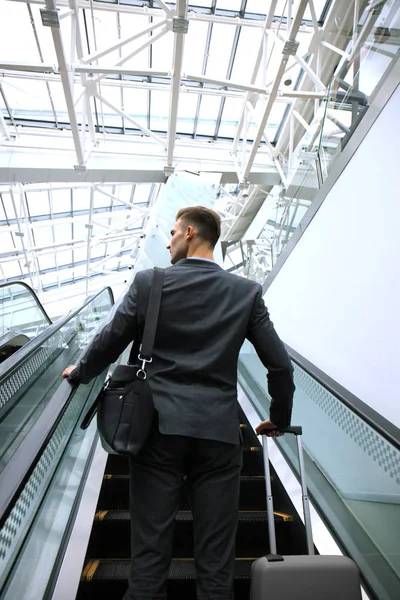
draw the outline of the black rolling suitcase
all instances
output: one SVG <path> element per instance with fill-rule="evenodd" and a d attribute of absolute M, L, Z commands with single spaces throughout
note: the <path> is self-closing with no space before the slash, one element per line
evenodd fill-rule
<path fill-rule="evenodd" d="M 284 432 L 294 434 L 297 440 L 305 525 L 307 537 L 308 555 L 289 556 L 281 556 L 277 553 L 270 477 L 267 436 L 263 436 L 263 444 L 265 471 L 270 550 L 270 554 L 255 561 L 252 567 L 250 600 L 361 600 L 360 577 L 358 567 L 349 557 L 339 556 L 314 555 L 314 547 L 312 538 L 311 519 L 305 477 L 301 438 L 302 431 L 301 427 L 290 427 Z"/>

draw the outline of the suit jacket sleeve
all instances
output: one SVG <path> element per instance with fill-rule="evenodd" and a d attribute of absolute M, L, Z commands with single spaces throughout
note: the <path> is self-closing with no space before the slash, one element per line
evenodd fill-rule
<path fill-rule="evenodd" d="M 263 365 L 267 368 L 268 392 L 271 397 L 270 416 L 271 422 L 281 429 L 290 425 L 294 390 L 293 373 L 293 368 L 288 354 L 283 343 L 278 336 L 270 319 L 269 314 L 262 297 L 262 286 L 257 285 L 258 289 L 249 325 L 247 337 L 254 347 Z"/>
<path fill-rule="evenodd" d="M 137 274 L 130 288 L 116 310 L 112 318 L 93 339 L 76 368 L 71 373 L 67 380 L 73 383 L 87 383 L 92 379 L 100 374 L 111 364 L 116 361 L 119 356 L 133 339 L 137 337 L 137 314 L 138 292 L 138 278 Z"/>

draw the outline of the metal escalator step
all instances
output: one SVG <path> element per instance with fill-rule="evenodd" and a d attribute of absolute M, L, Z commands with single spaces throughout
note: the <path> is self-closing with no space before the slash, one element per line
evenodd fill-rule
<path fill-rule="evenodd" d="M 111 475 L 107 473 L 104 477 L 98 505 L 98 510 L 105 510 L 109 509 L 120 510 L 128 510 L 129 506 L 129 476 L 125 474 Z M 243 475 L 240 480 L 240 510 L 266 510 L 265 491 L 265 480 L 264 476 L 253 476 Z M 189 509 L 189 502 L 184 488 L 182 489 L 181 510 Z M 275 499 L 274 481 L 272 477 L 273 494 Z"/>
<path fill-rule="evenodd" d="M 115 558 L 122 559 L 130 556 L 130 518 L 129 511 L 110 511 L 100 511 L 96 514 L 88 549 L 88 556 L 99 555 L 105 558 Z M 241 558 L 254 555 L 259 556 L 269 552 L 267 516 L 266 511 L 239 511 L 236 539 L 236 557 Z M 193 520 L 191 511 L 179 511 L 175 520 L 173 548 L 173 558 L 181 558 L 193 556 Z M 282 513 L 275 513 L 275 522 L 276 532 L 280 542 L 280 551 L 289 554 L 294 554 L 293 541 L 293 519 L 291 515 Z"/>
<path fill-rule="evenodd" d="M 130 559 L 118 559 L 108 558 L 106 559 L 90 559 L 86 564 L 82 573 L 81 581 L 86 582 L 103 580 L 126 580 L 128 575 Z M 180 559 L 173 559 L 170 568 L 168 579 L 193 580 L 196 578 L 194 560 L 189 558 L 184 558 Z M 252 563 L 257 559 L 255 558 L 235 559 L 235 566 L 234 579 L 241 579 L 250 577 Z"/>
<path fill-rule="evenodd" d="M 107 510 L 102 511 L 98 511 L 95 516 L 95 521 L 129 521 L 130 519 L 129 511 L 119 510 Z M 239 511 L 239 521 L 266 521 L 267 516 L 265 511 Z M 192 521 L 193 519 L 191 511 L 178 511 L 176 518 L 176 521 Z M 275 520 L 289 521 L 293 521 L 293 516 L 285 513 L 274 511 Z"/>
<path fill-rule="evenodd" d="M 254 446 L 243 447 L 243 462 L 242 475 L 260 475 L 263 471 L 263 461 L 262 457 L 261 446 Z M 109 475 L 116 475 L 129 474 L 129 462 L 127 457 L 115 455 L 110 455 L 107 461 L 105 473 Z"/>

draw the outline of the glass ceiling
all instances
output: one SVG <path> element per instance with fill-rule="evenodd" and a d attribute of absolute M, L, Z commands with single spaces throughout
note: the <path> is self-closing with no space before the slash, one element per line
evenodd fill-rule
<path fill-rule="evenodd" d="M 243 97 L 233 90 L 225 96 L 212 94 L 222 89 L 220 85 L 186 79 L 184 75 L 201 75 L 218 80 L 228 79 L 240 83 L 248 80 L 248 68 L 255 62 L 268 3 L 264 0 L 221 0 L 205 2 L 197 0 L 196 4 L 189 3 L 189 30 L 185 44 L 182 69 L 185 93 L 180 96 L 176 134 L 210 139 L 234 139 Z M 130 75 L 107 75 L 100 80 L 101 97 L 140 124 L 158 134 L 166 135 L 168 125 L 170 72 L 173 62 L 173 32 L 168 30 L 162 37 L 130 59 L 123 62 L 124 68 L 149 69 L 165 73 L 165 77 Z M 34 125 L 63 128 L 69 125 L 69 118 L 62 84 L 58 75 L 10 71 L 1 82 L 2 109 L 6 122 L 16 126 Z M 13 1 L 3 6 L 0 23 L 0 56 L 3 61 L 57 65 L 58 61 L 50 27 L 43 27 L 40 11 L 44 4 Z M 142 11 L 134 13 L 85 8 L 79 11 L 79 20 L 85 56 L 110 47 L 119 40 L 139 33 L 152 26 L 165 22 L 165 13 L 156 2 L 118 2 L 119 9 L 124 6 Z M 141 133 L 140 129 L 109 107 L 93 99 L 96 132 L 129 133 Z M 299 43 L 298 55 L 306 57 L 312 32 L 310 7 L 307 7 L 297 39 Z M 280 53 L 271 51 L 268 63 L 268 72 L 261 69 L 253 83 L 257 86 L 264 86 L 274 80 L 280 59 Z M 267 127 L 268 138 L 274 142 L 287 105 L 288 100 L 275 103 Z M 276 36 L 286 31 L 288 0 L 278 0 L 273 21 Z M 130 54 L 124 46 L 95 61 L 96 66 L 116 64 Z M 286 85 L 286 92 L 294 88 L 302 68 L 291 55 L 288 63 L 291 84 Z M 249 141 L 255 138 L 261 105 L 254 112 L 247 136 Z M 71 30 L 67 26 L 63 31 L 64 49 L 71 46 Z M 319 17 L 327 4 L 326 0 L 313 0 L 316 12 Z M 67 2 L 58 2 L 60 18 L 70 13 Z M 196 20 L 207 15 L 225 18 L 225 22 Z M 92 5 L 109 9 L 115 3 L 99 0 Z M 78 121 L 82 122 L 82 104 L 78 102 L 76 106 Z M 238 14 L 248 25 L 236 25 Z M 152 15 L 145 14 L 142 7 L 152 7 Z M 153 30 L 153 38 L 163 30 L 163 26 Z M 15 23 L 18 23 L 18 36 L 15 35 Z M 139 39 L 141 46 L 148 36 Z M 272 42 L 272 46 L 280 44 L 278 40 Z M 65 21 L 72 20 L 67 15 Z"/>
<path fill-rule="evenodd" d="M 400 0 L 376 2 L 340 0 L 198 0 L 194 3 L 132 0 L 46 0 L 46 8 L 43 0 L 2 2 L 0 12 L 0 278 L 9 281 L 21 279 L 32 285 L 42 299 L 60 296 L 77 298 L 108 284 L 122 286 L 137 257 L 138 243 L 151 209 L 167 177 L 174 168 L 221 173 L 221 185 L 215 204 L 223 219 L 223 241 L 226 252 L 226 268 L 263 281 L 329 173 L 330 165 L 360 120 L 392 62 L 398 57 L 400 34 Z M 124 184 L 115 179 L 119 167 L 124 174 Z"/>

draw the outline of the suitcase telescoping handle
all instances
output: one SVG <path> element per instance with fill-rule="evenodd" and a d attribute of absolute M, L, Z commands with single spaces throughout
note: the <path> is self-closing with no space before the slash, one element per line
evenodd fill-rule
<path fill-rule="evenodd" d="M 311 522 L 311 518 L 308 494 L 306 480 L 303 454 L 301 438 L 302 430 L 302 426 L 292 426 L 285 429 L 279 430 L 283 433 L 292 434 L 296 436 L 299 461 L 299 465 L 302 494 L 302 499 L 308 551 L 310 555 L 314 555 L 314 549 Z M 270 553 L 277 556 L 277 552 L 274 517 L 272 493 L 270 475 L 268 448 L 268 437 L 263 434 L 263 451 L 265 474 L 267 511 L 270 547 Z"/>

